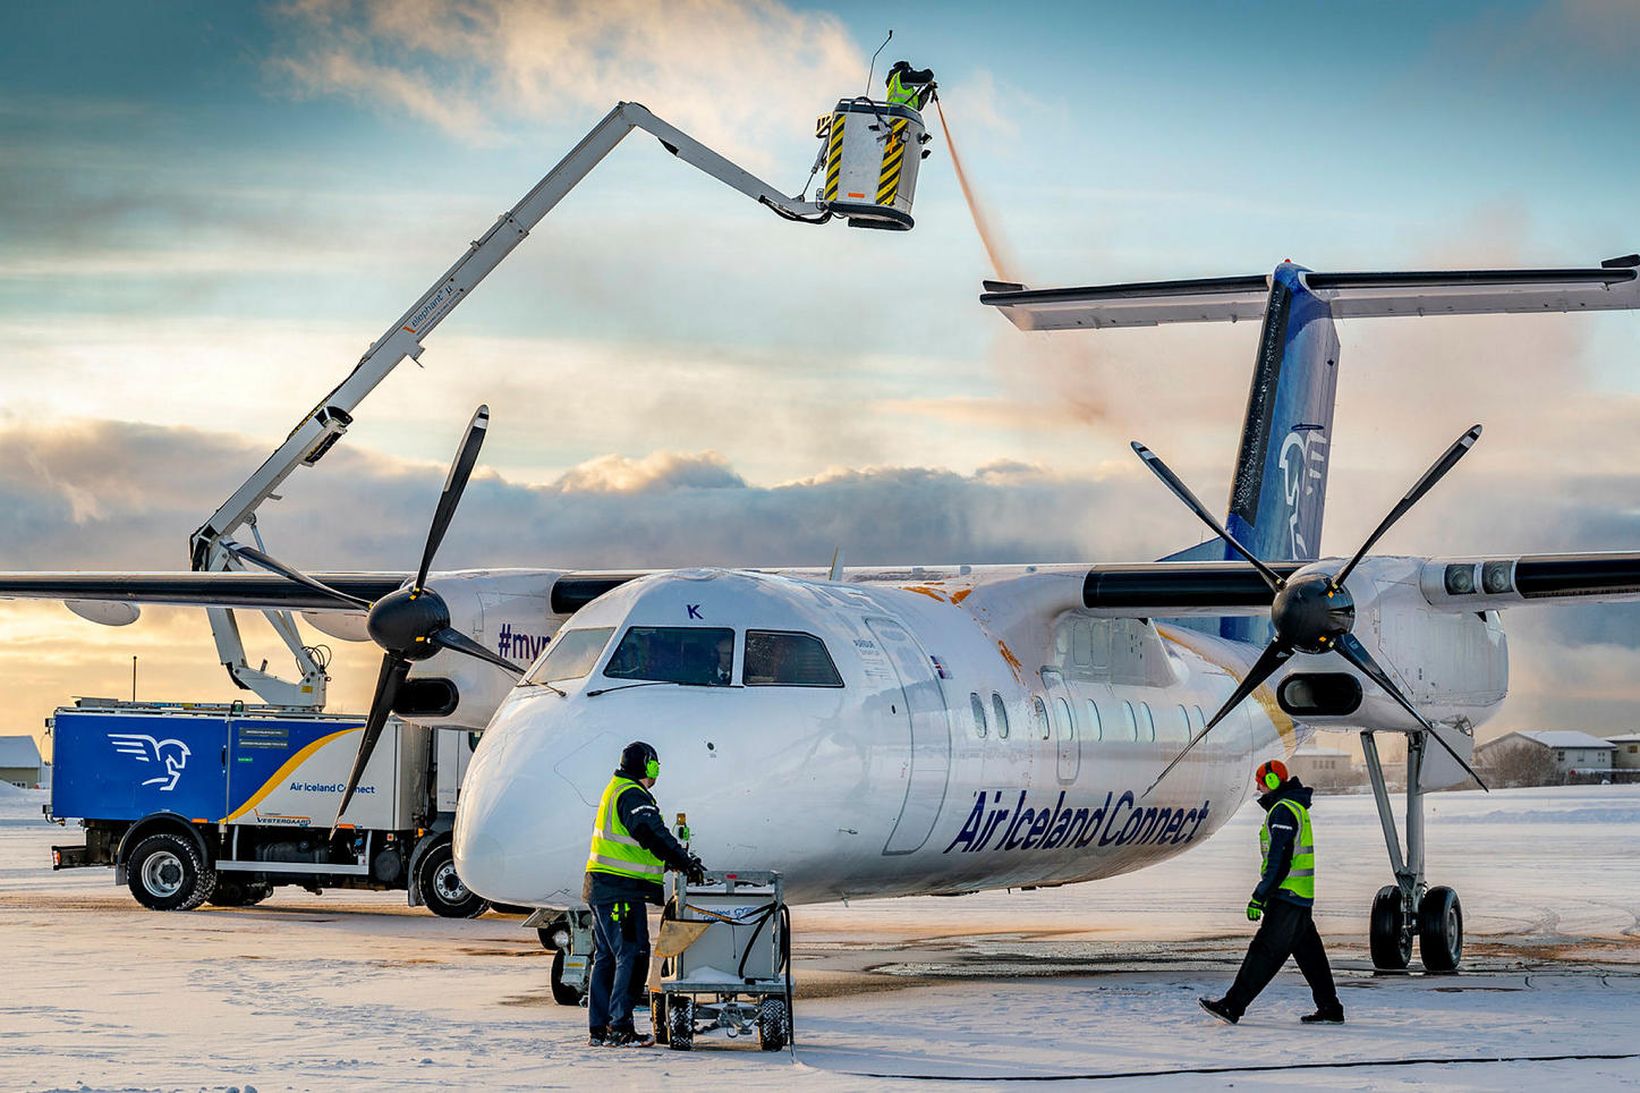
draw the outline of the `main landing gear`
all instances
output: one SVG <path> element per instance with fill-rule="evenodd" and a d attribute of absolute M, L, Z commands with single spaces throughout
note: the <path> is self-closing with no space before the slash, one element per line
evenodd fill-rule
<path fill-rule="evenodd" d="M 1369 931 L 1371 955 L 1375 968 L 1397 972 L 1409 967 L 1415 938 L 1422 962 L 1427 971 L 1442 973 L 1455 971 L 1461 962 L 1463 941 L 1462 907 L 1456 892 L 1447 886 L 1427 887 L 1424 875 L 1424 823 L 1420 780 L 1428 739 L 1424 731 L 1408 734 L 1407 760 L 1406 849 L 1403 856 L 1373 732 L 1362 732 L 1361 737 L 1368 771 L 1396 883 L 1382 887 L 1373 901 Z"/>

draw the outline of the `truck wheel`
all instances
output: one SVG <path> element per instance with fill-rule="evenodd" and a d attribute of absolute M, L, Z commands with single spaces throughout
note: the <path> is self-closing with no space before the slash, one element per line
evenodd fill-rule
<path fill-rule="evenodd" d="M 564 981 L 566 954 L 564 950 L 560 949 L 554 952 L 551 968 L 551 990 L 554 1001 L 563 1006 L 580 1006 L 584 997 L 583 989 Z"/>
<path fill-rule="evenodd" d="M 175 834 L 161 833 L 148 836 L 138 843 L 127 860 L 128 886 L 136 900 L 146 908 L 159 911 L 192 910 L 211 897 L 216 887 L 217 875 L 202 858 L 192 839 Z"/>
<path fill-rule="evenodd" d="M 423 902 L 437 916 L 451 918 L 474 918 L 484 913 L 488 906 L 485 900 L 469 890 L 461 880 L 453 863 L 453 850 L 450 841 L 444 841 L 427 852 L 418 863 L 418 884 Z"/>
<path fill-rule="evenodd" d="M 790 1038 L 790 1015 L 784 999 L 776 997 L 766 997 L 760 1001 L 757 1013 L 757 1025 L 761 1049 L 765 1051 L 779 1051 L 786 1046 Z"/>
<path fill-rule="evenodd" d="M 219 872 L 219 878 L 214 891 L 207 901 L 211 905 L 219 907 L 248 907 L 259 903 L 271 896 L 274 887 L 268 882 L 244 882 L 224 880 Z"/>

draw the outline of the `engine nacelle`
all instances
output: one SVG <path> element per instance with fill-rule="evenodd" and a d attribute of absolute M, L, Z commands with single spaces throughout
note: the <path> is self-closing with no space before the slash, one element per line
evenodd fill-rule
<path fill-rule="evenodd" d="M 1419 584 L 1425 562 L 1415 558 L 1378 557 L 1365 560 L 1349 577 L 1346 585 L 1357 607 L 1353 633 L 1428 719 L 1434 722 L 1473 728 L 1489 718 L 1506 696 L 1508 681 L 1507 643 L 1496 611 L 1446 611 L 1433 609 Z M 1321 726 L 1408 731 L 1419 726 L 1396 702 L 1334 653 L 1295 656 L 1274 689 L 1281 709 L 1298 719 Z"/>

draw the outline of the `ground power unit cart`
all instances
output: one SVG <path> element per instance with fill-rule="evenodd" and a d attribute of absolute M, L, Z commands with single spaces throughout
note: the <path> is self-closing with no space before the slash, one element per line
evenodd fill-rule
<path fill-rule="evenodd" d="M 792 991 L 789 912 L 784 901 L 780 873 L 768 871 L 706 872 L 704 882 L 693 885 L 674 873 L 670 885 L 672 891 L 661 926 L 650 978 L 651 1012 L 656 1039 L 674 1050 L 692 1050 L 696 1036 L 722 1027 L 732 1039 L 755 1033 L 763 1051 L 779 1051 L 792 1043 Z"/>

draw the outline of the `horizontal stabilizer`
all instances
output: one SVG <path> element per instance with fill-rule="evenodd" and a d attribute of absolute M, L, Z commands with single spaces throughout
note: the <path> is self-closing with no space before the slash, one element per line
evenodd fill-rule
<path fill-rule="evenodd" d="M 1393 272 L 1302 272 L 1303 287 L 1328 305 L 1332 318 L 1612 310 L 1640 308 L 1640 266 L 1625 257 L 1594 268 Z M 1264 314 L 1271 284 L 1267 275 L 1044 289 L 990 282 L 980 302 L 1000 309 L 1019 329 L 1032 330 L 1151 326 L 1167 323 L 1259 320 Z"/>

